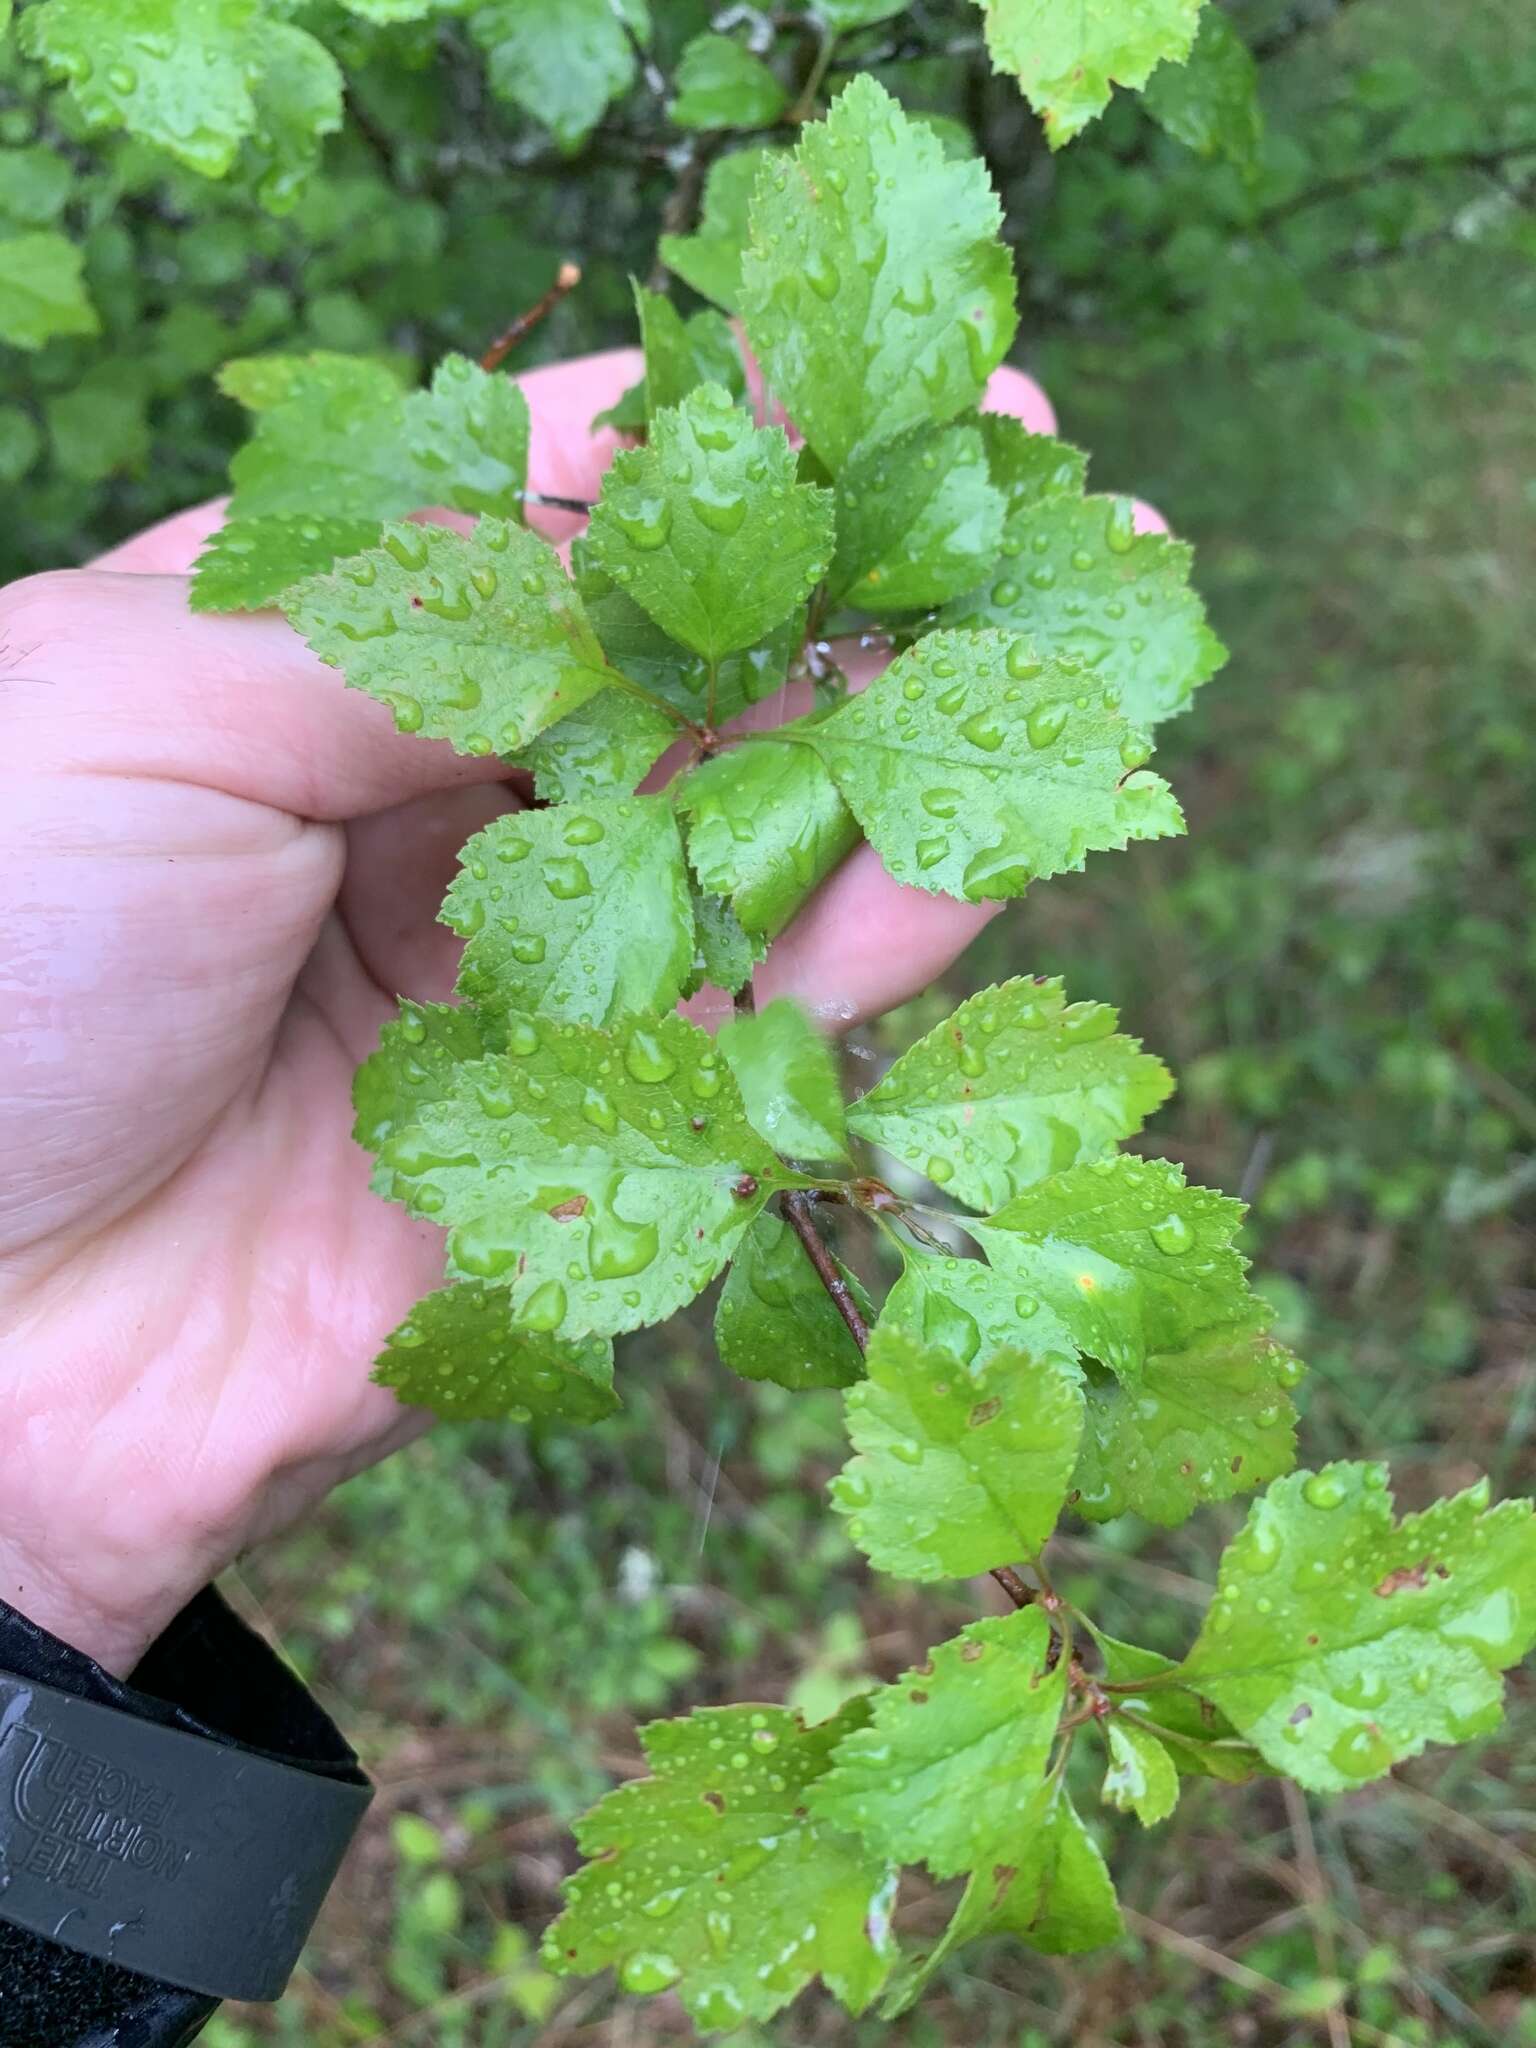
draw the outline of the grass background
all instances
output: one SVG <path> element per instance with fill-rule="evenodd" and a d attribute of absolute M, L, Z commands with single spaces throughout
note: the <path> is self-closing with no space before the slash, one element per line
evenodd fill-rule
<path fill-rule="evenodd" d="M 1176 317 L 1180 253 L 1153 262 L 1128 243 L 1121 279 L 1074 303 L 1082 239 L 1113 247 L 1173 145 L 1151 151 L 1116 117 L 1041 199 L 1026 351 L 1105 488 L 1136 488 L 1198 545 L 1198 579 L 1234 658 L 1158 754 L 1189 809 L 1190 838 L 1141 848 L 1030 892 L 937 988 L 850 1049 L 849 1068 L 906 1042 L 968 988 L 1013 972 L 1063 972 L 1074 995 L 1109 998 L 1182 1083 L 1144 1143 L 1253 1204 L 1247 1248 L 1311 1374 L 1302 1391 L 1304 1456 L 1385 1455 L 1410 1506 L 1487 1471 L 1505 1492 L 1532 1483 L 1536 1016 L 1536 739 L 1529 649 L 1536 640 L 1536 413 L 1532 406 L 1531 255 L 1451 231 L 1393 264 L 1358 255 L 1358 220 L 1319 216 L 1319 238 L 1195 318 Z M 570 1820 L 638 1760 L 635 1721 L 704 1701 L 790 1697 L 816 1710 L 903 1668 L 988 1602 L 987 1589 L 916 1590 L 872 1580 L 827 1514 L 821 1488 L 840 1460 L 837 1401 L 738 1386 L 713 1364 L 703 1317 L 627 1348 L 624 1418 L 584 1437 L 456 1426 L 343 1490 L 317 1521 L 233 1575 L 231 1596 L 286 1648 L 363 1750 L 381 1796 L 287 2001 L 274 2012 L 225 2011 L 213 2046 L 642 2047 L 690 2035 L 678 2006 L 546 1977 L 536 1947 L 571 1859 Z M 1536 1685 L 1517 1675 L 1503 1733 L 1325 1806 L 1269 1784 L 1238 1791 L 1189 1780 L 1176 1818 L 1151 1836 L 1109 1815 L 1104 1832 L 1132 1930 L 1114 1950 L 1058 1964 L 999 1946 L 965 1954 L 921 2012 L 892 2028 L 853 2022 L 815 1995 L 741 2043 L 1216 2048 L 1216 2044 L 1536 2044 Z M 1265 69 L 1273 131 L 1313 137 L 1405 95 L 1404 70 L 1444 81 L 1447 107 L 1465 113 L 1471 78 L 1533 59 L 1526 0 L 1362 2 Z M 1173 1650 L 1190 1637 L 1238 1505 L 1163 1534 L 1129 1522 L 1059 1543 L 1057 1572 L 1110 1628 Z M 75 498 L 41 486 L 32 547 L 79 521 Z M 91 538 L 144 509 L 133 480 L 109 485 Z M 904 1911 L 914 1930 L 937 1924 L 944 1899 L 914 1894 Z"/>

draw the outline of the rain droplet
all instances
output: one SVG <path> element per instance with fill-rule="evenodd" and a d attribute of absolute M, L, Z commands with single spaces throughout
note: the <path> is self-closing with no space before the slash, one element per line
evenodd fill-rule
<path fill-rule="evenodd" d="M 1128 498 L 1119 496 L 1113 500 L 1106 520 L 1105 537 L 1107 546 L 1116 554 L 1124 554 L 1130 551 L 1136 539 L 1134 503 Z"/>
<path fill-rule="evenodd" d="M 1334 1509 L 1341 1505 L 1345 1498 L 1345 1486 L 1328 1471 L 1311 1475 L 1304 1483 L 1302 1489 L 1303 1497 L 1311 1507 L 1326 1511 Z"/>
<path fill-rule="evenodd" d="M 542 872 L 544 883 L 550 894 L 560 900 L 573 900 L 583 898 L 591 893 L 591 878 L 583 862 L 574 856 L 551 858 L 544 863 Z"/>
<path fill-rule="evenodd" d="M 1176 1212 L 1172 1212 L 1149 1228 L 1149 1236 L 1158 1250 L 1168 1256 L 1180 1256 L 1191 1250 L 1195 1242 L 1195 1233 L 1188 1221 Z"/>
<path fill-rule="evenodd" d="M 656 1036 L 643 1030 L 635 1030 L 625 1046 L 624 1063 L 631 1077 L 642 1084 L 660 1083 L 676 1072 L 677 1061 Z"/>
<path fill-rule="evenodd" d="M 655 551 L 665 544 L 670 533 L 672 517 L 670 504 L 663 498 L 635 492 L 630 496 L 613 504 L 611 508 L 613 518 L 631 544 L 642 551 Z"/>
<path fill-rule="evenodd" d="M 1026 733 L 1032 748 L 1043 749 L 1053 744 L 1061 735 L 1067 723 L 1070 710 L 1066 703 L 1058 701 L 1035 706 L 1027 715 L 1025 721 Z"/>
<path fill-rule="evenodd" d="M 689 498 L 690 507 L 702 525 L 717 534 L 728 537 L 739 531 L 745 519 L 747 507 L 746 499 L 740 492 L 722 489 L 707 482 L 694 489 Z"/>
<path fill-rule="evenodd" d="M 551 1279 L 541 1284 L 527 1297 L 518 1314 L 518 1319 L 526 1328 L 538 1332 L 551 1332 L 557 1329 L 565 1318 L 568 1304 L 566 1290 L 559 1280 Z"/>
<path fill-rule="evenodd" d="M 1003 726 L 994 713 L 983 711 L 974 714 L 959 727 L 961 735 L 980 750 L 987 752 L 996 752 L 1003 745 L 1005 734 Z"/>

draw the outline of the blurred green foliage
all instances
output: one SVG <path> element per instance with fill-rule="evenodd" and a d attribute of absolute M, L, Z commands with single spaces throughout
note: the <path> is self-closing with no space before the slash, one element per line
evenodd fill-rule
<path fill-rule="evenodd" d="M 1532 1477 L 1536 1017 L 1536 731 L 1528 710 L 1536 504 L 1536 45 L 1525 0 L 1239 0 L 1206 32 L 1212 91 L 1193 106 L 1169 74 L 1053 157 L 1015 86 L 988 73 L 975 9 L 961 1 L 893 10 L 839 45 L 830 82 L 855 64 L 982 145 L 1005 197 L 1026 293 L 1020 356 L 1051 388 L 1068 434 L 1095 449 L 1095 487 L 1139 489 L 1199 545 L 1200 582 L 1234 662 L 1161 756 L 1190 810 L 1191 837 L 1045 888 L 992 928 L 952 980 L 849 1055 L 870 1064 L 979 981 L 1027 969 L 1110 1001 L 1183 1080 L 1152 1142 L 1255 1205 L 1248 1237 L 1283 1330 L 1313 1361 L 1305 1428 L 1314 1453 L 1389 1455 L 1415 1500 L 1486 1468 L 1503 1491 Z M 366 1747 L 382 1803 L 292 1995 L 275 2014 L 226 2014 L 214 2046 L 428 2041 L 466 2048 L 550 2040 L 679 2038 L 664 2002 L 610 2034 L 603 1992 L 554 1990 L 525 1939 L 553 1910 L 568 1818 L 636 1760 L 632 1717 L 759 1692 L 821 1712 L 971 1616 L 962 1602 L 870 1583 L 827 1515 L 821 1490 L 837 1459 L 833 1400 L 731 1384 L 676 1340 L 628 1349 L 626 1416 L 583 1438 L 458 1425 L 344 1490 L 323 1519 L 254 1563 L 237 1593 L 265 1617 Z M 617 99 L 585 141 L 582 104 L 538 98 L 508 36 L 511 0 L 389 24 L 390 0 L 293 6 L 342 63 L 349 110 L 316 175 L 271 211 L 254 156 L 213 182 L 141 141 L 85 131 L 71 98 L 0 35 L 0 279 L 23 238 L 60 233 L 82 253 L 82 286 L 101 332 L 0 347 L 0 576 L 75 559 L 218 487 L 242 425 L 210 374 L 229 355 L 299 344 L 375 352 L 424 368 L 450 346 L 475 354 L 574 257 L 586 276 L 519 356 L 520 364 L 632 338 L 629 272 L 648 273 L 658 227 L 681 230 L 716 131 L 671 129 L 666 104 L 684 45 L 711 25 L 708 4 L 658 4 L 647 58 L 608 42 Z M 1536 2045 L 1536 1845 L 1530 1839 L 1536 1702 L 1525 1680 L 1505 1735 L 1310 1820 L 1271 1788 L 1201 1791 L 1150 1844 L 1120 1830 L 1114 1857 L 1138 1932 L 1065 1976 L 1013 1953 L 978 1959 L 925 2017 L 875 2030 L 806 2004 L 760 2039 L 778 2042 L 1276 2044 L 1329 2039 L 1328 2013 L 1347 2009 L 1358 2042 Z M 1230 1522 L 1217 1512 L 1168 1537 L 1120 1523 L 1062 1556 L 1108 1627 L 1189 1615 Z M 719 54 L 690 60 L 690 103 L 737 88 L 775 119 L 764 81 Z M 764 46 L 783 92 L 801 91 L 819 39 L 792 18 Z M 744 50 L 767 18 L 744 7 L 719 20 Z"/>

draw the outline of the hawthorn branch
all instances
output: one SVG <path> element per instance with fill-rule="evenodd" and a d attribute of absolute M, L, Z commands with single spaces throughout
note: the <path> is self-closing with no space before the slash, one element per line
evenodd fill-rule
<path fill-rule="evenodd" d="M 552 285 L 534 305 L 516 317 L 490 345 L 481 359 L 481 368 L 489 373 L 497 370 L 507 356 L 554 308 L 581 281 L 581 267 L 573 262 L 562 262 Z"/>
<path fill-rule="evenodd" d="M 870 1331 L 847 1283 L 843 1278 L 829 1249 L 815 1226 L 812 1197 L 808 1191 L 787 1191 L 782 1198 L 782 1212 L 802 1246 L 821 1283 L 841 1316 L 861 1353 L 867 1352 Z"/>

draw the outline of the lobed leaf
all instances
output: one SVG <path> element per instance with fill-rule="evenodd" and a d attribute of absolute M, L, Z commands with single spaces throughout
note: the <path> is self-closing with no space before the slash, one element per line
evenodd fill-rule
<path fill-rule="evenodd" d="M 523 527 L 485 517 L 468 536 L 441 528 L 405 524 L 385 526 L 382 546 L 351 558 L 286 592 L 281 608 L 323 662 L 341 669 L 347 685 L 374 695 L 391 710 L 398 730 L 449 740 L 457 751 L 471 755 L 516 754 L 537 734 L 616 680 L 554 549 Z"/>
<path fill-rule="evenodd" d="M 796 1183 L 749 1127 L 730 1073 L 707 1035 L 674 1014 L 612 1033 L 551 1019 L 515 1018 L 508 1027 L 506 1053 L 459 1067 L 447 1095 L 419 1106 L 411 1123 L 390 1133 L 379 1155 L 379 1183 L 414 1212 L 448 1227 L 450 1276 L 488 1280 L 510 1290 L 515 1319 L 524 1328 L 568 1338 L 613 1334 L 663 1319 L 706 1287 L 772 1194 Z"/>
<path fill-rule="evenodd" d="M 513 1012 L 534 1012 L 596 1026 L 673 1009 L 690 975 L 695 947 L 693 906 L 675 815 L 665 797 L 602 797 L 570 806 L 506 814 L 470 839 L 460 855 L 461 871 L 447 892 L 441 916 L 466 942 L 457 986 L 483 1013 L 504 1021 Z"/>
<path fill-rule="evenodd" d="M 84 281 L 82 251 L 60 233 L 43 231 L 0 238 L 0 343 L 33 351 L 58 336 L 98 334 L 101 326 Z"/>
<path fill-rule="evenodd" d="M 1146 1828 L 1159 1824 L 1173 1812 L 1179 1797 L 1178 1773 L 1169 1751 L 1154 1733 L 1115 1713 L 1101 1724 L 1109 1753 L 1109 1765 L 1102 1788 L 1105 1801 L 1122 1811 L 1131 1811 Z"/>
<path fill-rule="evenodd" d="M 842 1739 L 829 1770 L 811 1789 L 807 1802 L 817 1818 L 860 1837 L 871 1852 L 894 1863 L 922 1862 L 941 1879 L 994 1864 L 1016 1835 L 1034 1825 L 1048 1761 L 1066 1696 L 1066 1663 L 1049 1666 L 1052 1630 L 1043 1610 L 1032 1607 L 972 1624 L 869 1699 L 870 1721 Z"/>
<path fill-rule="evenodd" d="M 972 1877 L 940 1942 L 927 1957 L 903 1975 L 882 2007 L 882 2017 L 893 2018 L 908 2009 L 948 1957 L 971 1940 L 1008 1933 L 1047 1954 L 1075 1954 L 1113 1941 L 1125 1932 L 1113 1886 L 1102 1855 L 1057 1777 L 1040 1787 L 1033 1808 L 989 1870 L 978 1870 Z"/>
<path fill-rule="evenodd" d="M 441 1418 L 502 1420 L 583 1425 L 606 1418 L 620 1405 L 612 1389 L 613 1361 L 611 1341 L 595 1339 L 569 1345 L 518 1326 L 509 1312 L 509 1298 L 503 1290 L 463 1281 L 425 1297 L 387 1339 L 373 1375 L 377 1383 L 393 1388 L 403 1402 L 430 1408 Z"/>
<path fill-rule="evenodd" d="M 716 1038 L 740 1089 L 750 1123 L 781 1156 L 811 1161 L 847 1161 L 847 1135 L 841 1087 L 833 1054 L 825 1037 L 792 999 L 778 998 L 761 1011 L 726 1021 Z"/>
<path fill-rule="evenodd" d="M 679 807 L 689 820 L 688 857 L 702 888 L 728 898 L 745 930 L 769 938 L 776 936 L 815 889 L 859 842 L 859 827 L 818 755 L 805 740 L 812 727 L 800 720 L 769 738 L 755 739 L 722 752 L 693 771 L 679 791 Z"/>
<path fill-rule="evenodd" d="M 1302 1372 L 1292 1353 L 1251 1329 L 1205 1332 L 1177 1351 L 1149 1353 L 1135 1381 L 1125 1385 L 1108 1372 L 1088 1366 L 1082 1456 L 1074 1478 L 1073 1505 L 1088 1520 L 1103 1521 L 1131 1511 L 1163 1527 L 1182 1523 L 1199 1505 L 1231 1498 L 1290 1471 L 1295 1461 L 1295 1411 L 1290 1395 Z"/>
<path fill-rule="evenodd" d="M 555 804 L 633 791 L 676 737 L 678 723 L 645 699 L 626 690 L 611 688 L 598 692 L 536 735 L 524 750 L 523 759 L 533 776 L 540 797 Z"/>
<path fill-rule="evenodd" d="M 742 257 L 747 243 L 749 203 L 763 164 L 787 159 L 787 152 L 763 146 L 752 146 L 715 160 L 705 181 L 699 223 L 692 234 L 663 233 L 657 246 L 661 261 L 687 284 L 730 314 L 737 311 L 741 292 Z"/>
<path fill-rule="evenodd" d="M 853 77 L 823 121 L 806 124 L 794 156 L 762 164 L 750 208 L 750 242 L 742 261 L 740 311 L 767 379 L 818 456 L 834 472 L 914 427 L 943 423 L 976 403 L 993 368 L 1002 360 L 1017 325 L 1011 259 L 998 238 L 1001 210 L 978 161 L 950 161 L 935 133 L 907 115 L 871 76 Z"/>
<path fill-rule="evenodd" d="M 996 1208 L 1047 1176 L 1109 1153 L 1119 1141 L 1134 1134 L 1172 1090 L 1172 1079 L 1159 1061 L 1141 1051 L 1139 1041 L 1115 1032 L 1116 1010 L 1095 1002 L 1067 1003 L 1061 981 L 1019 978 L 971 996 L 945 1021 L 908 1049 L 849 1112 L 851 1128 L 975 1208 Z"/>
<path fill-rule="evenodd" d="M 1489 1510 L 1486 1481 L 1395 1524 L 1386 1471 L 1381 1465 L 1339 1463 L 1279 1480 L 1251 1509 L 1246 1525 L 1223 1554 L 1214 1603 L 1179 1675 L 1223 1711 L 1272 1766 L 1316 1792 L 1349 1790 L 1436 1742 L 1462 1742 L 1497 1727 L 1502 1715 L 1502 1674 L 1536 1645 L 1536 1521 L 1530 1501 L 1509 1501 Z"/>
<path fill-rule="evenodd" d="M 618 452 L 586 534 L 586 558 L 620 585 L 664 632 L 712 664 L 763 639 L 795 612 L 822 576 L 833 541 L 829 494 L 794 481 L 794 460 L 782 429 L 754 427 L 721 386 L 703 385 L 678 406 L 653 417 L 649 447 Z"/>
<path fill-rule="evenodd" d="M 669 109 L 674 126 L 694 130 L 751 129 L 773 126 L 789 105 L 789 94 L 770 68 L 742 44 L 726 34 L 707 32 L 693 37 L 682 50 L 676 72 L 677 93 Z"/>
<path fill-rule="evenodd" d="M 996 560 L 1003 536 L 1005 500 L 991 481 L 981 432 L 973 422 L 919 428 L 842 468 L 837 485 L 837 544 L 826 586 L 830 603 L 845 601 L 877 616 L 938 606 L 972 588 Z"/>
<path fill-rule="evenodd" d="M 1203 604 L 1188 586 L 1192 550 L 1161 534 L 1136 534 L 1130 499 L 1079 496 L 1059 489 L 1009 520 L 1005 555 L 992 578 L 944 608 L 944 625 L 993 628 L 1028 634 L 1043 653 L 1080 664 L 1099 688 L 1113 695 L 1130 723 L 1149 731 L 1164 719 L 1187 709 L 1194 692 L 1220 668 L 1227 652 L 1207 624 Z"/>
<path fill-rule="evenodd" d="M 698 1710 L 684 1720 L 654 1723 L 641 1733 L 652 1776 L 619 1787 L 577 1825 L 578 1845 L 590 1862 L 566 1884 L 568 1905 L 545 1939 L 543 1961 L 560 1974 L 616 1967 L 624 1990 L 641 1994 L 673 1988 L 698 2026 L 719 2029 L 768 2018 L 818 1975 L 851 2012 L 863 2010 L 885 1981 L 896 1955 L 888 1921 L 896 1875 L 854 1837 L 815 1818 L 805 1802 L 839 1743 L 866 1718 L 864 1702 L 853 1701 L 831 1720 L 808 1730 L 788 1708 L 744 1706 Z"/>
<path fill-rule="evenodd" d="M 1106 108 L 1115 85 L 1139 88 L 1163 60 L 1181 61 L 1191 50 L 1202 0 L 1108 0 L 1108 4 L 1061 6 L 1054 0 L 981 0 L 986 16 L 986 37 L 994 69 L 1012 73 L 1042 120 L 1052 149 L 1060 148 Z"/>
<path fill-rule="evenodd" d="M 633 39 L 643 42 L 650 36 L 647 0 L 561 0 L 557 8 L 542 0 L 492 0 L 469 14 L 469 31 L 486 55 L 488 81 L 493 92 L 546 126 L 565 150 L 575 150 L 601 119 L 609 104 L 629 89 L 637 70 Z"/>
<path fill-rule="evenodd" d="M 1176 1164 L 1125 1156 L 1080 1164 L 1026 1189 L 990 1218 L 965 1225 L 983 1246 L 991 1263 L 1015 1288 L 1034 1296 L 1069 1333 L 1075 1349 L 1106 1364 L 1117 1377 L 1135 1384 L 1154 1352 L 1178 1352 L 1212 1332 L 1254 1331 L 1268 1318 L 1266 1308 L 1246 1287 L 1246 1262 L 1230 1243 L 1243 1215 L 1242 1205 L 1209 1189 L 1188 1186 Z"/>
<path fill-rule="evenodd" d="M 771 1382 L 796 1391 L 817 1387 L 848 1387 L 864 1376 L 863 1358 L 847 1326 L 812 1267 L 795 1233 L 775 1213 L 764 1211 L 739 1243 L 721 1294 L 713 1328 L 721 1362 L 746 1379 Z M 860 1281 L 839 1260 L 834 1263 L 866 1318 L 873 1317 L 872 1305 Z"/>
<path fill-rule="evenodd" d="M 194 609 L 252 609 L 271 603 L 302 578 L 331 568 L 338 556 L 377 543 L 383 522 L 434 504 L 465 511 L 521 514 L 529 431 L 526 401 L 511 380 L 491 377 L 462 356 L 443 359 L 428 390 L 405 393 L 391 370 L 369 359 L 321 352 L 310 356 L 255 358 L 226 365 L 219 377 L 222 389 L 258 414 L 255 434 L 231 461 L 233 492 L 226 522 L 200 560 L 192 594 Z"/>
<path fill-rule="evenodd" d="M 856 1454 L 832 1483 L 833 1506 L 848 1519 L 848 1534 L 879 1571 L 919 1580 L 966 1576 L 1039 1553 L 1060 1515 L 1076 1460 L 1084 1420 L 1080 1373 L 1066 1358 L 1001 1349 L 968 1366 L 956 1354 L 928 1346 L 881 1322 L 866 1353 L 868 1379 L 848 1391 L 844 1407 Z"/>
<path fill-rule="evenodd" d="M 1161 64 L 1148 80 L 1144 93 L 1145 109 L 1166 131 L 1203 158 L 1221 157 L 1246 174 L 1256 171 L 1265 127 L 1259 99 L 1257 62 L 1235 26 L 1219 5 L 1203 7 L 1194 44 L 1186 62 Z"/>
<path fill-rule="evenodd" d="M 474 1009 L 438 1003 L 420 1004 L 402 999 L 398 1016 L 382 1026 L 379 1048 L 362 1063 L 354 1076 L 352 1094 L 356 1117 L 351 1136 L 368 1151 L 378 1152 L 392 1133 L 409 1125 L 420 1109 L 448 1098 L 460 1069 L 505 1046 L 504 1034 L 490 1026 Z"/>
<path fill-rule="evenodd" d="M 691 989 L 708 984 L 733 995 L 749 983 L 756 967 L 766 955 L 766 942 L 744 930 L 730 905 L 720 898 L 694 890 L 694 907 L 696 947 Z"/>
<path fill-rule="evenodd" d="M 889 870 L 900 881 L 975 902 L 1020 895 L 1031 881 L 1079 866 L 1088 852 L 1182 831 L 1182 815 L 1165 782 L 1142 767 L 1151 743 L 1122 717 L 1090 671 L 1039 655 L 1031 642 L 996 632 L 945 632 L 930 635 L 895 661 L 867 690 L 805 733 Z"/>
<path fill-rule="evenodd" d="M 1160 1681 L 1143 1692 L 1127 1691 L 1115 1694 L 1116 1712 L 1134 1715 L 1138 1721 L 1150 1723 L 1180 1773 L 1211 1777 L 1227 1783 L 1245 1783 L 1263 1768 L 1256 1750 L 1240 1738 L 1230 1722 L 1208 1701 L 1187 1690 L 1160 1683 L 1178 1668 L 1174 1659 L 1091 1630 L 1103 1658 L 1105 1680 L 1127 1687 L 1143 1679 Z"/>
<path fill-rule="evenodd" d="M 615 579 L 597 564 L 588 545 L 578 539 L 572 550 L 573 579 L 610 664 L 691 720 L 705 722 L 710 706 L 710 661 L 668 635 Z M 804 615 L 798 609 L 756 643 L 726 655 L 714 664 L 714 721 L 724 723 L 782 688 L 790 659 L 803 637 Z"/>

